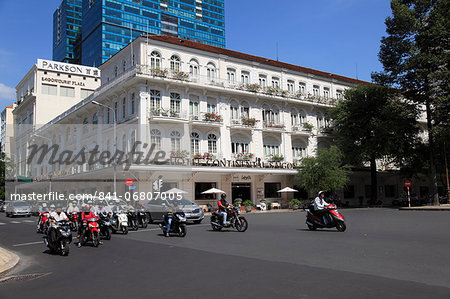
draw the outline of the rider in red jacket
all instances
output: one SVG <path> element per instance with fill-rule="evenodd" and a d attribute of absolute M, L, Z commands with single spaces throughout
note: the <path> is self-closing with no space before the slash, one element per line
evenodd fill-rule
<path fill-rule="evenodd" d="M 95 214 L 91 211 L 89 205 L 85 205 L 85 206 L 82 213 L 81 212 L 81 217 L 80 222 L 87 221 L 88 221 L 92 218 L 96 218 Z M 83 225 L 79 225 L 78 233 L 77 237 L 79 240 L 83 229 Z"/>
<path fill-rule="evenodd" d="M 229 224 L 230 223 L 226 221 L 227 219 L 227 210 L 230 205 L 227 201 L 226 199 L 226 195 L 224 192 L 221 196 L 220 200 L 218 202 L 218 212 L 221 216 L 222 214 L 223 222 L 223 226 L 228 226 Z"/>

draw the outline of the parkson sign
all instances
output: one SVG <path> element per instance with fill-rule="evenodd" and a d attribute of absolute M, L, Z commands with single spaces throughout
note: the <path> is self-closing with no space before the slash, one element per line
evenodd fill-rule
<path fill-rule="evenodd" d="M 39 69 L 67 73 L 77 75 L 89 76 L 100 77 L 100 70 L 96 68 L 92 67 L 88 67 L 84 66 L 65 63 L 52 61 L 48 60 L 38 59 L 37 65 Z"/>

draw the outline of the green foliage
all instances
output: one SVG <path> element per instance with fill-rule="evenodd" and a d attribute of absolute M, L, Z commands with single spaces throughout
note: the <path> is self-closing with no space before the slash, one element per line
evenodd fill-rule
<path fill-rule="evenodd" d="M 329 191 L 342 189 L 348 181 L 348 177 L 350 173 L 350 167 L 347 165 L 342 165 L 343 159 L 343 154 L 335 145 L 328 149 L 321 149 L 317 150 L 317 156 L 304 158 L 302 161 L 302 165 L 298 168 L 298 173 L 296 177 L 299 185 L 307 190 L 311 194 L 316 193 L 320 190 Z"/>
<path fill-rule="evenodd" d="M 254 206 L 254 203 L 253 202 L 249 200 L 246 200 L 242 202 L 242 206 Z"/>
<path fill-rule="evenodd" d="M 302 205 L 302 201 L 299 200 L 294 198 L 295 199 L 292 199 L 289 203 L 290 206 L 294 206 L 295 205 L 300 206 Z"/>
<path fill-rule="evenodd" d="M 416 106 L 406 102 L 399 97 L 396 91 L 392 88 L 374 85 L 360 85 L 347 90 L 345 94 L 345 99 L 339 102 L 337 106 L 331 109 L 329 113 L 333 120 L 333 125 L 339 147 L 344 153 L 346 162 L 355 165 L 359 165 L 372 159 L 387 158 L 398 164 L 403 163 L 405 157 L 409 156 L 410 152 L 417 140 L 417 135 L 419 131 Z"/>

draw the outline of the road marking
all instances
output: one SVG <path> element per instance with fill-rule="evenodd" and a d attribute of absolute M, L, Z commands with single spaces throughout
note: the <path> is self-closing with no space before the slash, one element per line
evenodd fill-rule
<path fill-rule="evenodd" d="M 32 245 L 41 244 L 44 242 L 42 241 L 39 241 L 35 242 L 23 243 L 12 245 L 14 247 L 25 246 Z"/>
<path fill-rule="evenodd" d="M 158 231 L 162 229 L 160 228 L 153 228 L 149 229 L 140 229 L 137 231 L 130 231 L 127 233 L 133 233 L 149 231 Z M 209 226 L 211 224 L 198 224 L 194 225 L 191 225 L 187 226 L 188 228 L 199 227 L 205 226 Z"/>
<path fill-rule="evenodd" d="M 24 220 L 24 222 L 31 223 L 35 223 L 35 221 L 31 220 Z"/>
<path fill-rule="evenodd" d="M 6 225 L 6 223 L 1 223 L 0 221 L 0 225 Z"/>
<path fill-rule="evenodd" d="M 16 221 L 10 221 L 10 223 L 14 224 L 18 224 L 22 222 Z"/>

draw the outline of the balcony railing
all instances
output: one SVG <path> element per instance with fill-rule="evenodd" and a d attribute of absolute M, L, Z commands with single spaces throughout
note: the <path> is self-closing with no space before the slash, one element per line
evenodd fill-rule
<path fill-rule="evenodd" d="M 147 75 L 164 79 L 171 79 L 186 82 L 190 82 L 236 90 L 238 90 L 270 96 L 275 96 L 296 99 L 304 101 L 329 105 L 335 105 L 338 100 L 333 98 L 317 96 L 312 96 L 314 95 L 298 92 L 294 93 L 287 90 L 284 90 L 278 87 L 262 86 L 256 83 L 242 83 L 235 81 L 223 79 L 219 79 L 215 77 L 198 75 L 194 75 L 186 72 L 178 71 L 170 71 L 166 69 L 152 68 L 147 65 L 136 65 L 135 70 L 130 70 L 130 72 L 142 75 Z M 123 77 L 130 77 L 123 74 L 120 79 L 123 80 Z M 112 82 L 107 83 L 109 86 Z"/>
<path fill-rule="evenodd" d="M 264 121 L 263 123 L 263 127 L 269 129 L 274 129 L 283 130 L 285 129 L 285 125 L 284 124 L 280 122 L 276 122 Z"/>
<path fill-rule="evenodd" d="M 185 120 L 188 119 L 186 111 L 179 111 L 167 109 L 159 108 L 157 109 L 151 109 L 150 112 L 150 117 L 153 118 L 158 117 L 170 119 L 181 119 Z"/>
<path fill-rule="evenodd" d="M 259 120 L 257 120 L 254 118 L 246 118 L 244 117 L 240 119 L 231 119 L 231 126 L 245 127 L 248 128 L 254 128 L 256 127 Z"/>

